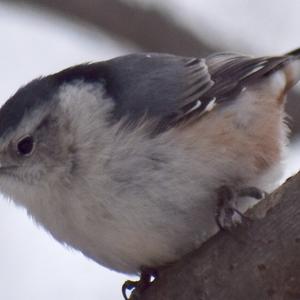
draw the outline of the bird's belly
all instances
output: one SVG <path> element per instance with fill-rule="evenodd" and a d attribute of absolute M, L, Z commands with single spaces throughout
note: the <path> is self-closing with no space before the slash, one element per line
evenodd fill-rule
<path fill-rule="evenodd" d="M 101 208 L 91 210 L 88 216 L 83 217 L 81 212 L 75 227 L 67 225 L 62 226 L 67 230 L 59 239 L 67 243 L 102 265 L 115 270 L 126 273 L 137 273 L 141 267 L 150 267 L 155 268 L 177 260 L 185 254 L 197 248 L 219 230 L 215 218 L 217 206 L 217 201 L 215 191 L 221 184 L 226 183 L 232 186 L 236 183 L 233 178 L 231 182 L 225 177 L 214 178 L 207 181 L 202 178 L 192 182 L 186 182 L 175 173 L 168 174 L 177 178 L 175 186 L 164 184 L 169 180 L 167 174 L 163 180 L 148 188 L 141 185 L 140 189 L 134 188 L 123 189 L 118 198 L 110 199 L 109 202 L 116 201 L 113 206 L 107 208 L 105 214 Z M 242 198 L 243 211 L 248 204 Z M 248 186 L 247 179 L 243 183 Z M 95 201 L 91 199 L 91 204 Z"/>
<path fill-rule="evenodd" d="M 196 248 L 218 231 L 218 227 L 215 218 L 217 204 L 216 189 L 222 185 L 241 186 L 256 184 L 272 168 L 277 164 L 281 154 L 281 145 L 276 143 L 274 136 L 278 134 L 278 128 L 269 134 L 262 129 L 256 131 L 257 135 L 254 145 L 247 138 L 247 129 L 235 127 L 236 136 L 225 130 L 234 124 L 229 123 L 224 126 L 217 123 L 215 129 L 211 124 L 206 128 L 204 123 L 195 128 L 175 135 L 171 132 L 153 139 L 133 139 L 129 145 L 127 142 L 126 153 L 120 145 L 115 145 L 114 154 L 101 172 L 106 175 L 104 180 L 97 169 L 89 182 L 90 186 L 82 188 L 78 183 L 69 193 L 69 203 L 64 203 L 64 209 L 57 208 L 54 212 L 63 211 L 67 214 L 53 226 L 53 220 L 57 215 L 50 216 L 49 222 L 41 221 L 57 239 L 81 251 L 87 256 L 108 268 L 127 273 L 137 273 L 141 267 L 157 267 L 176 260 Z M 209 133 L 198 138 L 197 133 L 205 131 Z M 62 201 L 52 201 L 52 205 Z M 59 192 L 57 198 L 61 197 Z"/>
<path fill-rule="evenodd" d="M 193 206 L 184 210 L 173 208 L 168 212 L 165 211 L 165 206 L 161 208 L 161 212 L 158 213 L 157 207 L 149 207 L 144 211 L 140 211 L 140 214 L 126 221 L 114 219 L 102 223 L 98 226 L 97 235 L 91 233 L 96 231 L 87 230 L 87 240 L 94 240 L 93 244 L 80 241 L 71 242 L 75 248 L 79 248 L 84 254 L 93 259 L 102 265 L 115 270 L 126 273 L 137 273 L 141 267 L 150 267 L 155 268 L 177 260 L 185 254 L 200 246 L 200 245 L 219 230 L 215 220 L 215 203 L 209 199 L 199 198 L 199 204 L 195 202 Z M 133 211 L 124 209 L 123 214 L 129 216 L 133 216 Z M 206 205 L 203 204 L 207 201 Z"/>

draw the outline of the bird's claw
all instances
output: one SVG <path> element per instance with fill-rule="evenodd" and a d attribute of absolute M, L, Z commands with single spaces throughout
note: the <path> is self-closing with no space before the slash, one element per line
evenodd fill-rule
<path fill-rule="evenodd" d="M 217 192 L 218 202 L 218 206 L 217 210 L 216 219 L 218 226 L 222 229 L 229 230 L 234 227 L 241 223 L 242 223 L 243 219 L 249 219 L 240 212 L 237 208 L 237 199 L 243 197 L 250 197 L 259 200 L 261 200 L 266 197 L 266 193 L 255 187 L 245 187 L 235 190 L 233 188 L 226 186 L 221 186 Z"/>
<path fill-rule="evenodd" d="M 129 299 L 127 295 L 127 291 L 131 292 L 133 290 L 138 286 L 139 281 L 135 281 L 127 280 L 122 286 L 122 294 L 125 300 L 129 300 Z"/>
<path fill-rule="evenodd" d="M 157 272 L 154 270 L 147 268 L 142 268 L 140 279 L 141 280 L 135 281 L 133 281 L 129 280 L 124 283 L 122 287 L 122 293 L 125 300 L 136 300 L 140 298 L 140 294 L 151 285 L 152 279 L 154 276 L 154 280 L 157 276 Z M 127 294 L 127 291 L 131 292 L 130 296 L 128 298 Z"/>

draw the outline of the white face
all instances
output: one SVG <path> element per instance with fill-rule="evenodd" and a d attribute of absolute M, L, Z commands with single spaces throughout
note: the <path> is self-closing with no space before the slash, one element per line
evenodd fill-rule
<path fill-rule="evenodd" d="M 28 194 L 40 191 L 39 195 L 61 191 L 60 187 L 65 187 L 74 182 L 74 178 L 84 178 L 86 170 L 95 164 L 95 159 L 93 155 L 97 149 L 98 157 L 102 157 L 99 153 L 101 148 L 105 143 L 105 139 L 111 139 L 111 132 L 107 132 L 106 115 L 111 108 L 110 102 L 105 99 L 101 106 L 99 103 L 103 97 L 101 86 L 79 83 L 72 85 L 66 85 L 61 87 L 52 102 L 47 102 L 24 116 L 17 127 L 0 139 L 0 191 L 17 201 L 25 197 L 29 198 Z"/>
<path fill-rule="evenodd" d="M 62 144 L 61 134 L 63 133 L 59 129 L 62 124 L 57 121 L 55 109 L 48 107 L 40 107 L 30 114 L 26 115 L 17 128 L 9 133 L 0 140 L 0 191 L 17 201 L 22 201 L 28 195 L 36 191 L 40 191 L 46 188 L 48 191 L 50 186 L 66 177 L 71 167 L 69 163 L 69 156 L 72 152 L 66 150 L 67 143 Z"/>

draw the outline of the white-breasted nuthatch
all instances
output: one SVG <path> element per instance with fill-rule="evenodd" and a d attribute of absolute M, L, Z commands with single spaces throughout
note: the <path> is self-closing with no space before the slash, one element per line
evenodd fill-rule
<path fill-rule="evenodd" d="M 45 77 L 38 78 L 20 89 L 0 109 L 0 188 L 3 193 L 22 206 L 59 241 L 78 249 L 84 254 L 104 266 L 124 273 L 138 273 L 143 267 L 154 268 L 176 260 L 197 247 L 218 231 L 215 215 L 217 204 L 216 190 L 221 186 L 255 186 L 267 191 L 280 174 L 280 163 L 287 138 L 287 127 L 285 123 L 284 101 L 286 92 L 300 77 L 300 50 L 282 56 L 254 58 L 230 53 L 218 53 L 203 59 L 182 57 L 164 54 L 133 54 L 102 62 L 79 65 Z"/>

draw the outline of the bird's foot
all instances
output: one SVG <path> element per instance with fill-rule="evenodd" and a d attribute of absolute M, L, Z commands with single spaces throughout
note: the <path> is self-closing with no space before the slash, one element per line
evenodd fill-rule
<path fill-rule="evenodd" d="M 250 197 L 259 200 L 261 200 L 265 198 L 267 194 L 259 189 L 255 187 L 245 187 L 237 189 L 227 186 L 221 186 L 217 192 L 218 202 L 218 206 L 217 210 L 216 219 L 218 226 L 222 229 L 228 230 L 236 226 L 241 223 L 242 223 L 243 219 L 247 219 L 237 208 L 237 200 L 244 197 Z"/>
<path fill-rule="evenodd" d="M 124 283 L 122 287 L 122 293 L 125 300 L 135 300 L 140 299 L 140 296 L 143 291 L 148 288 L 151 284 L 157 277 L 157 271 L 152 269 L 146 268 L 142 268 L 140 278 L 138 281 L 133 281 L 129 280 Z M 128 291 L 132 293 L 130 295 L 128 298 L 127 293 Z"/>

